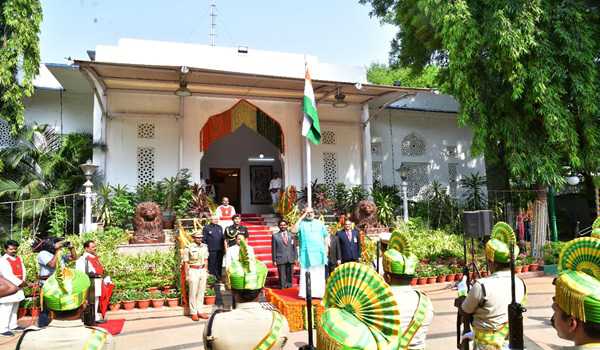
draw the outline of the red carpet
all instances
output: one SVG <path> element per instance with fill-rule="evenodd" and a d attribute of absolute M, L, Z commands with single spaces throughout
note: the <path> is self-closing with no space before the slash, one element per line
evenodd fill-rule
<path fill-rule="evenodd" d="M 291 287 L 293 288 L 281 289 L 272 289 L 271 292 L 272 293 L 280 297 L 283 301 L 287 302 L 292 301 L 300 301 L 305 302 L 305 299 L 301 298 L 298 297 L 299 290 L 298 287 Z"/>
<path fill-rule="evenodd" d="M 107 320 L 107 322 L 105 323 L 95 325 L 106 330 L 114 336 L 115 335 L 120 334 L 124 326 L 125 320 L 126 319 L 115 319 L 111 320 Z"/>

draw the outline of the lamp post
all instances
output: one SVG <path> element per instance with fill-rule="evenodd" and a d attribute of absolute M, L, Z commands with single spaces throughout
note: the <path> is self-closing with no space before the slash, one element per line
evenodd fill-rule
<path fill-rule="evenodd" d="M 549 187 L 548 196 L 548 206 L 550 221 L 551 241 L 558 241 L 557 217 L 556 216 L 556 204 L 555 200 L 556 192 L 553 187 Z M 578 174 L 577 174 L 569 170 L 569 174 L 565 178 L 568 185 L 573 186 L 577 186 L 581 180 Z"/>
<path fill-rule="evenodd" d="M 90 230 L 92 225 L 92 198 L 94 197 L 94 193 L 92 191 L 93 184 L 91 180 L 92 177 L 98 167 L 97 165 L 93 164 L 91 160 L 88 160 L 85 164 L 81 164 L 79 168 L 83 171 L 86 181 L 83 185 L 85 189 L 84 195 L 85 199 L 85 209 L 84 228 L 83 232 L 86 232 Z"/>
<path fill-rule="evenodd" d="M 401 186 L 403 194 L 403 220 L 405 223 L 408 222 L 409 218 L 408 209 L 408 201 L 407 190 L 408 184 L 406 180 L 407 180 L 408 174 L 408 169 L 405 165 L 401 165 L 401 167 L 397 170 L 399 171 L 402 182 L 401 181 Z"/>

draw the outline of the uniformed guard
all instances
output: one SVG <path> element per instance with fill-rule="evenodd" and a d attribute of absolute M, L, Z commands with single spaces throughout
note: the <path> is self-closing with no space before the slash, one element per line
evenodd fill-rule
<path fill-rule="evenodd" d="M 186 279 L 188 283 L 188 297 L 191 317 L 193 321 L 197 321 L 201 318 L 206 320 L 209 316 L 201 311 L 204 301 L 204 296 L 206 288 L 208 272 L 207 268 L 209 252 L 206 244 L 202 243 L 202 233 L 197 231 L 191 235 L 195 242 L 189 244 L 184 250 L 183 257 L 184 268 L 186 275 Z"/>
<path fill-rule="evenodd" d="M 16 349 L 27 350 L 33 350 L 42 349 L 46 350 L 59 349 L 114 349 L 114 343 L 111 335 L 103 329 L 85 326 L 81 319 L 90 285 L 90 280 L 86 274 L 77 270 L 59 266 L 55 271 L 46 281 L 42 289 L 42 305 L 50 310 L 53 319 L 45 329 L 27 329 L 19 340 Z"/>
<path fill-rule="evenodd" d="M 387 251 L 383 255 L 384 280 L 390 285 L 400 309 L 402 337 L 398 349 L 425 349 L 425 344 L 428 327 L 431 323 L 433 316 L 433 307 L 429 297 L 422 292 L 413 289 L 410 285 L 410 281 L 414 276 L 416 267 L 419 262 L 416 256 L 412 254 L 408 239 L 405 234 L 399 231 L 394 231 L 390 238 Z"/>
<path fill-rule="evenodd" d="M 239 235 L 243 235 L 247 239 L 249 235 L 247 227 L 241 225 L 241 216 L 238 214 L 232 216 L 233 225 L 228 226 L 225 230 L 225 242 L 228 248 L 234 247 L 237 243 L 236 237 Z"/>
<path fill-rule="evenodd" d="M 557 268 L 559 275 L 555 282 L 555 294 L 553 306 L 554 313 L 552 319 L 552 323 L 560 338 L 572 341 L 575 345 L 564 349 L 571 349 L 600 350 L 600 239 L 589 237 L 585 237 L 568 242 L 562 250 Z"/>
<path fill-rule="evenodd" d="M 278 312 L 264 307 L 259 303 L 258 299 L 264 285 L 268 271 L 265 264 L 247 254 L 247 242 L 242 239 L 239 243 L 240 249 L 239 260 L 234 260 L 227 270 L 227 280 L 235 300 L 235 309 L 231 311 L 213 313 L 204 331 L 204 343 L 205 349 L 221 350 L 280 349 L 285 345 L 289 331 L 288 323 L 284 316 Z"/>
<path fill-rule="evenodd" d="M 508 343 L 507 338 L 509 333 L 508 318 L 508 305 L 512 302 L 511 293 L 510 246 L 514 247 L 514 255 L 517 256 L 519 251 L 516 242 L 515 235 L 510 225 L 500 221 L 492 229 L 491 239 L 486 243 L 485 250 L 486 260 L 493 275 L 478 280 L 474 283 L 461 306 L 462 311 L 473 316 L 474 350 L 492 350 L 505 348 Z M 518 277 L 515 286 L 516 300 L 523 302 L 526 292 L 525 283 Z"/>
<path fill-rule="evenodd" d="M 364 264 L 352 262 L 341 265 L 335 269 L 328 279 L 325 296 L 323 300 L 326 309 L 316 323 L 318 349 L 361 349 L 365 350 L 386 349 L 397 349 L 402 334 L 401 327 L 400 310 L 391 288 L 374 269 Z"/>

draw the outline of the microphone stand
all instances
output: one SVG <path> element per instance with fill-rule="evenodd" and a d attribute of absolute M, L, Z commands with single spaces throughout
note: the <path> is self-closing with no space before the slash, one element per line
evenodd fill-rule
<path fill-rule="evenodd" d="M 306 282 L 306 300 L 307 314 L 308 336 L 308 344 L 300 347 L 299 350 L 314 350 L 313 329 L 312 308 L 312 304 L 311 283 L 310 272 L 306 270 L 305 274 Z"/>

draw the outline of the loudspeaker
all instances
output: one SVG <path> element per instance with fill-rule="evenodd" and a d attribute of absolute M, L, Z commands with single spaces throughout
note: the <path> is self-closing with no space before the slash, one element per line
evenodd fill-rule
<path fill-rule="evenodd" d="M 463 216 L 464 232 L 466 236 L 470 237 L 479 238 L 483 238 L 490 235 L 492 227 L 492 210 L 479 210 L 477 211 L 467 211 L 463 212 Z"/>

